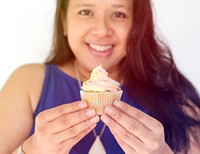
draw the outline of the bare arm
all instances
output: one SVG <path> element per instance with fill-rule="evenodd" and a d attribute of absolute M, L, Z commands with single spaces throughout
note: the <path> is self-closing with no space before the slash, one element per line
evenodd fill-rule
<path fill-rule="evenodd" d="M 56 153 L 65 154 L 70 151 L 75 144 L 92 130 L 100 119 L 93 108 L 88 108 L 86 102 L 79 101 L 66 104 L 46 110 L 38 114 L 35 120 L 35 131 L 33 135 L 29 137 L 30 130 L 31 130 L 33 121 L 32 116 L 35 109 L 40 96 L 44 78 L 44 65 L 29 65 L 21 68 L 16 71 L 11 77 L 6 84 L 1 93 L 0 101 L 2 108 L 0 108 L 0 131 L 2 132 L 0 135 L 0 153 L 9 154 L 11 153 L 16 154 L 16 150 L 23 141 L 23 151 L 30 154 L 33 153 L 55 154 Z"/>
<path fill-rule="evenodd" d="M 44 72 L 44 65 L 28 65 L 17 69 L 11 76 L 6 83 L 0 93 L 0 133 L 0 153 L 10 153 L 19 146 L 19 144 L 27 138 L 31 129 L 33 121 L 32 116 L 35 107 L 37 103 L 37 99 L 39 99 L 39 93 L 40 93 L 43 80 Z M 35 100 L 35 104 L 33 103 Z"/>

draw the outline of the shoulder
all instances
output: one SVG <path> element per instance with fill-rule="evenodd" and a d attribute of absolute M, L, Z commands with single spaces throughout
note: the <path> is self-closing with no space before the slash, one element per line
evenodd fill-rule
<path fill-rule="evenodd" d="M 43 78 L 44 80 L 45 70 L 45 65 L 43 64 L 25 64 L 27 65 L 23 65 L 14 70 L 14 71 L 11 75 L 8 80 L 8 84 L 11 83 L 13 85 L 19 85 L 20 83 L 20 87 L 24 87 L 26 89 L 30 88 L 28 87 L 30 86 L 34 86 L 35 83 L 39 83 L 37 85 L 42 82 Z"/>
<path fill-rule="evenodd" d="M 43 83 L 45 71 L 45 64 L 27 64 L 29 65 L 24 65 L 17 68 L 10 76 L 7 81 L 4 85 L 0 93 L 0 130 L 2 130 L 5 137 L 1 136 L 1 139 L 5 140 L 5 144 L 0 147 L 5 146 L 10 147 L 19 144 L 18 141 L 23 140 L 28 136 L 32 127 L 33 121 L 33 113 L 38 103 Z"/>
<path fill-rule="evenodd" d="M 21 84 L 21 86 L 28 84 L 30 84 L 26 82 L 28 81 L 32 81 L 30 80 L 34 79 L 33 81 L 43 78 L 45 73 L 45 65 L 43 64 L 25 64 L 27 65 L 23 65 L 15 69 L 8 79 L 5 85 L 5 86 L 10 83 L 15 84 Z"/>
<path fill-rule="evenodd" d="M 39 99 L 42 88 L 43 83 L 45 74 L 45 64 L 25 64 L 27 65 L 23 65 L 14 70 L 14 71 L 8 79 L 4 86 L 2 90 L 2 93 L 12 94 L 17 92 L 18 96 L 25 97 L 29 100 L 33 109 L 34 110 L 37 105 L 37 103 Z"/>
<path fill-rule="evenodd" d="M 15 75 L 13 76 L 17 75 L 24 76 L 24 75 L 26 76 L 30 76 L 34 74 L 44 74 L 45 66 L 45 64 L 27 64 L 23 65 L 19 67 L 14 71 L 12 75 Z"/>

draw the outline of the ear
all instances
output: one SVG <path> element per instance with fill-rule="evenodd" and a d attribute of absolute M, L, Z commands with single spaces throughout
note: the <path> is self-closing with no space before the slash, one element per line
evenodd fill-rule
<path fill-rule="evenodd" d="M 67 20 L 66 15 L 62 10 L 60 16 L 61 19 L 63 31 L 64 36 L 67 36 L 67 28 L 68 30 L 67 26 L 67 22 L 66 18 Z"/>

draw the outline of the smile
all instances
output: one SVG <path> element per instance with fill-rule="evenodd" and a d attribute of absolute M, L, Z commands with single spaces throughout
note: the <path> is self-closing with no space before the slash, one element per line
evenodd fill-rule
<path fill-rule="evenodd" d="M 90 48 L 91 48 L 97 51 L 102 52 L 106 51 L 112 48 L 114 46 L 110 45 L 101 45 L 89 44 Z"/>

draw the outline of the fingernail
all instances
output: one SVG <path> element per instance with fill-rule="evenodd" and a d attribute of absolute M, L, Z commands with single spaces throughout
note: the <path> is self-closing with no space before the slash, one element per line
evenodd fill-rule
<path fill-rule="evenodd" d="M 114 107 L 110 106 L 108 107 L 107 107 L 105 111 L 107 111 L 105 112 L 111 115 L 114 115 L 116 113 L 116 109 Z"/>
<path fill-rule="evenodd" d="M 83 101 L 80 101 L 77 106 L 78 106 L 78 108 L 82 109 L 86 107 L 87 107 L 87 103 Z"/>
<path fill-rule="evenodd" d="M 102 121 L 106 124 L 110 123 L 110 118 L 108 116 L 104 115 L 102 115 L 101 118 Z"/>
<path fill-rule="evenodd" d="M 85 113 L 87 116 L 91 116 L 95 115 L 95 110 L 92 108 L 88 108 L 90 109 L 87 109 Z"/>
<path fill-rule="evenodd" d="M 122 104 L 120 101 L 116 101 L 112 104 L 118 108 L 122 108 L 123 105 Z"/>
<path fill-rule="evenodd" d="M 99 117 L 97 116 L 93 118 L 89 121 L 92 123 L 95 123 L 99 121 Z"/>
<path fill-rule="evenodd" d="M 91 125 L 90 129 L 93 129 L 98 125 L 96 124 L 92 126 Z"/>

